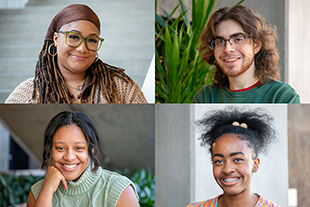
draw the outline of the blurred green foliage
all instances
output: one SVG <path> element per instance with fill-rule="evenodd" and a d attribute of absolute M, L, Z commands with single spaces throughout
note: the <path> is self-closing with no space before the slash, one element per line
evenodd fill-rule
<path fill-rule="evenodd" d="M 31 190 L 31 186 L 36 182 L 44 178 L 44 176 L 37 176 L 29 175 L 27 176 L 23 175 L 18 177 L 14 177 L 13 175 L 4 174 L 0 174 L 0 206 L 14 206 L 14 204 L 25 203 Z"/>

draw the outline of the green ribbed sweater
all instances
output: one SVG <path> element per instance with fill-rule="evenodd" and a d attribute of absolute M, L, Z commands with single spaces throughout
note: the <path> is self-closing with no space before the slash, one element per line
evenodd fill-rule
<path fill-rule="evenodd" d="M 292 87 L 285 83 L 275 80 L 276 81 L 270 80 L 264 85 L 258 84 L 243 90 L 235 91 L 231 91 L 226 87 L 217 87 L 213 84 L 207 85 L 202 88 L 195 94 L 193 102 L 196 103 L 300 103 L 300 99 L 299 96 Z"/>
<path fill-rule="evenodd" d="M 126 177 L 110 171 L 102 169 L 100 166 L 95 174 L 91 172 L 90 167 L 88 167 L 84 172 L 77 182 L 67 181 L 67 190 L 64 190 L 62 184 L 59 185 L 57 190 L 53 195 L 53 207 L 83 206 L 84 207 L 115 207 L 117 203 L 120 196 L 125 188 L 130 185 L 132 186 L 138 198 L 134 184 Z M 42 187 L 44 182 L 44 179 L 34 184 L 31 188 L 33 195 L 36 200 Z"/>

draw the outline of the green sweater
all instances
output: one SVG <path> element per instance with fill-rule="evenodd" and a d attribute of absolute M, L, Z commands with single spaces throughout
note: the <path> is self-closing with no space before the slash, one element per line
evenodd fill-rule
<path fill-rule="evenodd" d="M 77 182 L 67 181 L 67 190 L 64 190 L 62 184 L 59 185 L 57 190 L 53 195 L 53 207 L 65 207 L 72 206 L 95 207 L 99 206 L 106 207 L 115 207 L 117 203 L 119 198 L 123 191 L 128 185 L 132 186 L 136 193 L 135 185 L 127 177 L 119 175 L 119 174 L 105 170 L 100 167 L 94 175 L 91 171 L 89 166 L 84 172 Z M 34 184 L 31 188 L 33 195 L 36 200 L 42 187 L 45 179 L 43 179 Z"/>
<path fill-rule="evenodd" d="M 250 87 L 246 89 L 235 91 L 231 91 L 226 87 L 217 87 L 213 84 L 207 85 L 202 88 L 195 94 L 193 102 L 196 103 L 300 103 L 299 95 L 295 91 L 292 87 L 285 83 L 278 81 L 269 80 L 265 85 L 259 83 Z"/>

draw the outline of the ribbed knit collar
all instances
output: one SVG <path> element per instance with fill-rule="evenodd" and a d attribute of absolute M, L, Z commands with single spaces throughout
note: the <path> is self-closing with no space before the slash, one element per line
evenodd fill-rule
<path fill-rule="evenodd" d="M 67 180 L 67 190 L 64 190 L 63 185 L 59 185 L 59 189 L 63 194 L 68 195 L 77 195 L 82 194 L 88 191 L 97 181 L 99 179 L 102 172 L 102 168 L 100 166 L 98 169 L 96 172 L 97 173 L 92 173 L 91 170 L 90 166 L 88 166 L 81 176 L 76 182 Z"/>

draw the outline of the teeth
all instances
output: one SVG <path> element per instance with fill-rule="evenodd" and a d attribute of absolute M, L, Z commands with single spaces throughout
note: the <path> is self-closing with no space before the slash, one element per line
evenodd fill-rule
<path fill-rule="evenodd" d="M 63 165 L 67 168 L 73 168 L 77 166 L 77 164 L 73 165 L 65 165 L 65 164 Z"/>
<path fill-rule="evenodd" d="M 223 179 L 223 181 L 229 183 L 237 181 L 239 178 L 233 178 L 229 179 Z"/>
<path fill-rule="evenodd" d="M 229 59 L 225 59 L 225 61 L 230 62 L 235 61 L 239 58 L 233 58 Z"/>

